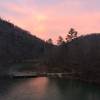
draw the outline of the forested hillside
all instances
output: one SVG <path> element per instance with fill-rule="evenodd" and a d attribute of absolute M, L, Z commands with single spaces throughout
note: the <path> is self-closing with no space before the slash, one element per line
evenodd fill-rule
<path fill-rule="evenodd" d="M 31 35 L 30 32 L 27 31 L 20 28 L 9 22 L 2 19 L 0 19 L 0 68 L 1 72 L 3 68 L 3 70 L 7 70 L 11 64 L 12 64 L 16 63 L 15 64 L 20 62 L 20 63 L 24 61 L 37 59 L 44 55 L 45 53 L 46 55 L 46 47 L 51 46 L 46 46 L 46 42 L 40 39 L 35 36 Z"/>
<path fill-rule="evenodd" d="M 94 34 L 83 36 L 81 36 L 74 39 L 69 42 L 63 44 L 59 46 L 58 45 L 57 53 L 56 51 L 54 59 L 52 59 L 53 61 L 53 64 L 52 61 L 50 62 L 51 64 L 50 66 L 54 68 L 56 72 L 57 71 L 60 72 L 60 71 L 64 72 L 68 72 L 70 73 L 77 74 L 81 79 L 85 79 L 98 80 L 99 82 L 100 74 L 100 34 L 92 33 Z"/>

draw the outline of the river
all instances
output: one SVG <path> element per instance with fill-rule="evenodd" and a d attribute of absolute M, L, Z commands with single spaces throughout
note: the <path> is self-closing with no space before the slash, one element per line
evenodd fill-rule
<path fill-rule="evenodd" d="M 22 79 L 0 79 L 0 100 L 100 100 L 100 88 L 97 86 L 84 83 L 82 83 L 78 81 L 74 81 L 62 79 L 50 79 L 46 77 L 40 77 L 36 78 Z"/>

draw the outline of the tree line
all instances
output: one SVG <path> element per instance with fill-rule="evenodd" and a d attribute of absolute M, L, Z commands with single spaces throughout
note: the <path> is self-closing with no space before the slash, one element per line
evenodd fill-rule
<path fill-rule="evenodd" d="M 58 37 L 57 44 L 59 46 L 65 43 L 69 42 L 74 39 L 77 38 L 78 32 L 73 28 L 72 27 L 66 35 L 65 39 L 64 40 L 62 36 L 60 36 Z M 46 40 L 47 43 L 52 44 L 53 44 L 53 42 L 52 38 L 48 38 L 50 39 Z"/>

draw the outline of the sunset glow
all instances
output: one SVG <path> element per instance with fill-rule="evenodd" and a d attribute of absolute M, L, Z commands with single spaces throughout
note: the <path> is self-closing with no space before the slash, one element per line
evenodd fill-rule
<path fill-rule="evenodd" d="M 98 32 L 100 32 L 99 22 L 100 20 L 100 0 L 4 0 L 0 1 L 0 16 L 4 18 L 5 19 L 9 20 L 14 23 L 14 24 L 19 26 L 26 30 L 30 31 L 32 34 L 37 36 L 41 38 L 47 40 L 45 39 L 51 38 L 55 41 L 56 41 L 59 35 L 65 37 L 66 34 L 71 27 L 75 28 L 79 33 L 80 35 L 83 34 Z"/>

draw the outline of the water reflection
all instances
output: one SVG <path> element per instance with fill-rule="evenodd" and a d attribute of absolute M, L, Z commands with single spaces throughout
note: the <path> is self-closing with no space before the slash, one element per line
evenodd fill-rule
<path fill-rule="evenodd" d="M 40 77 L 36 78 L 30 79 L 25 79 L 9 80 L 3 81 L 1 82 L 0 80 L 0 100 L 100 100 L 100 89 L 95 86 L 91 85 L 86 85 L 88 84 L 81 83 L 78 81 L 73 81 L 62 79 L 49 79 L 46 77 Z"/>
<path fill-rule="evenodd" d="M 46 77 L 41 77 L 34 79 L 30 80 L 30 84 L 32 88 L 32 89 L 36 90 L 34 91 L 35 97 L 36 99 L 39 100 L 39 99 L 42 100 L 44 97 L 46 93 L 49 81 L 50 80 Z"/>

